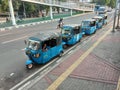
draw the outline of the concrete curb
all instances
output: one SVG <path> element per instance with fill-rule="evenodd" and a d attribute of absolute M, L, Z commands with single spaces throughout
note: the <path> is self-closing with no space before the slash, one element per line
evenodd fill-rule
<path fill-rule="evenodd" d="M 54 20 L 49 20 L 37 22 L 25 24 L 13 26 L 2 28 L 0 28 L 0 31 L 11 30 L 14 28 L 19 28 L 28 26 L 35 25 L 43 23 L 48 23 L 60 20 L 58 19 L 52 19 Z M 88 14 L 92 14 L 94 12 L 89 12 L 91 13 L 85 13 L 71 16 L 68 17 L 64 17 L 64 19 L 67 19 L 73 17 L 80 16 Z"/>

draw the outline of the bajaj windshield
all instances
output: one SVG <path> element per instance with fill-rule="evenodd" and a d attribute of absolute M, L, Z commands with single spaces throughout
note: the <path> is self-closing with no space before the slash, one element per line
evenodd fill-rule
<path fill-rule="evenodd" d="M 40 42 L 32 40 L 29 40 L 28 44 L 28 48 L 32 49 L 33 50 L 38 50 L 40 47 Z"/>

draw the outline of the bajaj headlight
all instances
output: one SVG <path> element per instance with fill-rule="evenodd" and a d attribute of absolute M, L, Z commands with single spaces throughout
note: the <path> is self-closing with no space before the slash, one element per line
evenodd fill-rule
<path fill-rule="evenodd" d="M 32 52 L 30 50 L 26 50 L 26 55 L 28 55 Z"/>
<path fill-rule="evenodd" d="M 37 58 L 41 55 L 38 53 L 33 55 L 35 56 L 33 57 Z"/>

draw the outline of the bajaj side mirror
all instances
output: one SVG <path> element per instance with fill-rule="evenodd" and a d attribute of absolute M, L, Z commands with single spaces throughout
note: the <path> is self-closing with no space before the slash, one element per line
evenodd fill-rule
<path fill-rule="evenodd" d="M 24 41 L 25 45 L 27 45 L 27 41 L 25 39 Z"/>

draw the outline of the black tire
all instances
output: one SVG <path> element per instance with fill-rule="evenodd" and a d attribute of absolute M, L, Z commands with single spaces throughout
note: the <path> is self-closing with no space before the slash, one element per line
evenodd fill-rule
<path fill-rule="evenodd" d="M 97 33 L 96 32 L 96 30 L 95 30 L 93 34 Z"/>
<path fill-rule="evenodd" d="M 77 42 L 81 42 L 81 38 L 80 40 Z"/>
<path fill-rule="evenodd" d="M 62 57 L 64 52 L 62 50 L 59 55 L 59 57 Z"/>
<path fill-rule="evenodd" d="M 27 70 L 28 69 L 32 69 L 33 68 L 33 64 L 28 64 L 30 65 L 26 65 Z"/>
<path fill-rule="evenodd" d="M 63 45 L 63 48 L 66 49 L 67 47 L 67 45 Z"/>

